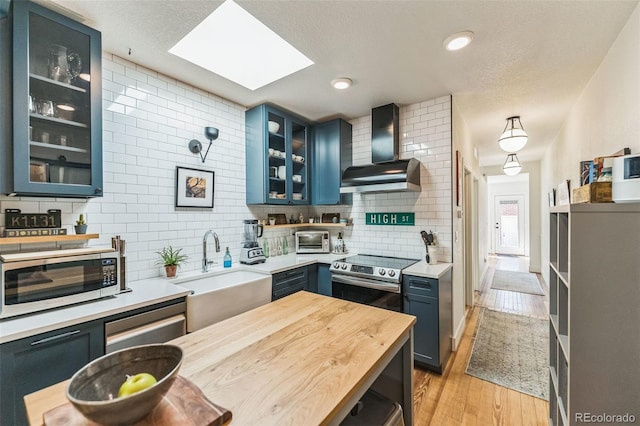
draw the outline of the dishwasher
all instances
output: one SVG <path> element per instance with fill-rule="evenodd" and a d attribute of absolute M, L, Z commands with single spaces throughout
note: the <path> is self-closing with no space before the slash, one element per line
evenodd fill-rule
<path fill-rule="evenodd" d="M 113 321 L 105 322 L 106 346 L 106 354 L 119 350 L 134 346 L 158 343 L 163 343 L 186 334 L 186 301 L 180 303 L 156 309 Z"/>

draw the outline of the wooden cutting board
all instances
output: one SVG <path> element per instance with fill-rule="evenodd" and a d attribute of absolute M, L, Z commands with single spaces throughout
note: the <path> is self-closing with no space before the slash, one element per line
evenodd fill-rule
<path fill-rule="evenodd" d="M 213 426 L 221 426 L 231 420 L 232 412 L 209 401 L 199 388 L 187 379 L 179 375 L 170 389 L 163 399 L 148 416 L 134 424 L 134 426 L 149 426 L 153 425 L 162 426 L 176 425 L 187 426 L 198 426 L 202 425 Z M 47 411 L 43 416 L 44 426 L 98 426 L 100 425 L 87 419 L 68 402 L 54 409 Z"/>

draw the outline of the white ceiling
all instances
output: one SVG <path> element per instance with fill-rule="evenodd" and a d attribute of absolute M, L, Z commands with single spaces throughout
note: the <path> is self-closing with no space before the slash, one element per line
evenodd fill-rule
<path fill-rule="evenodd" d="M 103 49 L 248 107 L 269 101 L 317 122 L 337 116 L 349 119 L 368 115 L 372 107 L 394 102 L 401 106 L 450 94 L 467 124 L 483 165 L 501 164 L 506 156 L 496 144 L 509 115 L 520 115 L 530 142 L 518 155 L 521 161 L 539 159 L 560 128 L 562 122 L 637 4 L 638 0 L 561 1 L 517 0 L 494 1 L 320 0 L 236 0 L 240 5 L 314 61 L 314 65 L 257 90 L 251 91 L 167 53 L 171 47 L 218 6 L 222 0 L 53 0 L 57 4 L 81 16 L 87 24 L 103 31 Z M 471 30 L 476 34 L 473 43 L 462 51 L 448 52 L 442 48 L 443 39 L 460 30 Z M 336 91 L 328 85 L 332 79 L 344 76 L 352 78 L 355 84 L 347 91 Z"/>

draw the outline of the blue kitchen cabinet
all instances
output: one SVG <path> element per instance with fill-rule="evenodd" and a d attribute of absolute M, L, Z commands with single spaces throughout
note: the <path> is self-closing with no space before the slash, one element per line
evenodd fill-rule
<path fill-rule="evenodd" d="M 101 33 L 93 29 L 34 3 L 26 1 L 13 1 L 10 19 L 0 21 L 1 50 L 12 54 L 3 54 L 0 76 L 2 89 L 3 130 L 0 134 L 0 146 L 4 153 L 0 158 L 0 190 L 4 193 L 30 196 L 97 197 L 103 196 L 102 140 Z"/>
<path fill-rule="evenodd" d="M 272 301 L 285 297 L 296 292 L 304 290 L 316 293 L 318 292 L 317 281 L 317 269 L 316 265 L 308 265 L 273 274 L 272 279 Z"/>
<path fill-rule="evenodd" d="M 404 313 L 416 316 L 417 321 L 414 327 L 414 362 L 418 365 L 441 373 L 444 368 L 451 353 L 452 315 L 451 280 L 451 270 L 450 270 L 438 279 L 407 275 L 403 275 Z"/>
<path fill-rule="evenodd" d="M 262 104 L 247 111 L 245 116 L 246 134 L 246 204 L 305 205 L 309 204 L 310 196 L 309 173 L 310 165 L 310 127 L 304 119 L 268 104 Z"/>
<path fill-rule="evenodd" d="M 314 293 L 318 294 L 318 265 L 316 264 L 306 266 L 308 275 L 307 280 L 307 285 L 305 290 Z"/>
<path fill-rule="evenodd" d="M 346 168 L 352 165 L 352 128 L 351 124 L 342 119 L 336 119 L 331 121 L 314 126 L 313 133 L 314 137 L 312 164 L 312 204 L 320 205 L 352 204 L 352 194 L 340 194 L 341 176 Z"/>
<path fill-rule="evenodd" d="M 318 293 L 323 295 L 330 296 L 332 295 L 332 289 L 331 272 L 329 271 L 330 265 L 328 264 L 318 264 L 318 272 L 317 277 L 318 289 Z"/>
<path fill-rule="evenodd" d="M 74 373 L 91 361 L 103 355 L 105 351 L 104 326 L 101 320 L 94 321 L 60 329 L 0 345 L 0 401 L 1 425 L 20 425 L 27 424 L 25 407 L 23 397 L 28 394 L 70 378 Z"/>

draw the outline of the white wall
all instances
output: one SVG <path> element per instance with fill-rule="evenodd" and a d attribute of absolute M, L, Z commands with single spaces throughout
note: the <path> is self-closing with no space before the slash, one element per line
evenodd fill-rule
<path fill-rule="evenodd" d="M 344 230 L 347 247 L 361 252 L 423 259 L 426 250 L 418 232 L 423 229 L 439 233 L 439 261 L 451 261 L 451 101 L 449 96 L 402 107 L 400 111 L 401 158 L 415 157 L 421 161 L 422 192 L 416 193 L 400 193 L 355 195 L 353 206 L 331 207 L 247 206 L 245 202 L 245 107 L 140 66 L 103 51 L 103 112 L 104 197 L 86 200 L 0 196 L 0 212 L 7 208 L 19 208 L 24 212 L 39 212 L 58 207 L 63 211 L 63 226 L 71 229 L 80 212 L 88 213 L 89 233 L 100 233 L 100 239 L 91 241 L 89 245 L 110 245 L 110 238 L 118 234 L 127 241 L 127 272 L 129 281 L 161 275 L 163 270 L 155 264 L 158 258 L 155 252 L 169 244 L 182 248 L 191 258 L 180 270 L 187 271 L 200 269 L 202 253 L 202 237 L 207 229 L 213 229 L 220 237 L 222 248 L 229 246 L 235 262 L 239 260 L 243 218 L 266 218 L 269 213 L 302 214 L 306 217 L 337 211 L 354 219 L 355 226 Z M 176 165 L 215 171 L 214 209 L 174 208 L 174 193 Z M 364 226 L 364 213 L 370 211 L 416 211 L 416 227 Z M 352 121 L 355 164 L 370 163 L 370 115 Z M 188 142 L 194 138 L 204 142 L 203 129 L 207 126 L 218 127 L 220 134 L 204 163 L 187 149 Z M 293 231 L 267 231 L 266 237 L 287 235 Z M 210 257 L 221 263 L 223 254 L 210 251 Z M 3 250 L 13 250 L 19 247 L 4 246 Z M 331 230 L 334 239 L 339 231 Z M 29 245 L 28 250 L 40 247 Z"/>
<path fill-rule="evenodd" d="M 452 219 L 453 247 L 453 287 L 452 291 L 453 307 L 452 317 L 454 334 L 453 339 L 454 351 L 461 338 L 466 325 L 465 316 L 466 305 L 465 300 L 465 264 L 464 260 L 465 238 L 472 238 L 465 234 L 464 219 L 457 214 L 464 210 L 465 205 L 457 206 L 456 201 L 456 151 L 460 151 L 462 159 L 462 167 L 460 172 L 463 176 L 465 168 L 480 182 L 482 178 L 478 160 L 472 139 L 467 125 L 456 105 L 454 96 L 453 109 L 452 166 L 450 173 L 453 182 L 451 204 L 453 212 Z M 483 216 L 482 205 L 479 198 L 478 224 L 480 224 Z M 483 270 L 479 269 L 476 274 L 477 280 L 481 278 Z M 483 235 L 479 232 L 479 241 L 482 241 Z M 479 194 L 472 194 L 472 199 L 481 195 Z M 473 191 L 473 188 L 465 188 L 465 191 Z M 473 288 L 477 287 L 479 283 L 474 283 Z M 475 260 L 480 267 L 479 260 Z"/>
<path fill-rule="evenodd" d="M 316 207 L 313 212 L 339 211 L 353 218 L 354 226 L 345 230 L 345 242 L 348 248 L 364 253 L 423 259 L 425 255 L 425 247 L 420 235 L 421 230 L 432 231 L 438 234 L 438 261 L 451 262 L 451 180 L 450 175 L 451 159 L 451 98 L 446 96 L 402 107 L 399 110 L 400 159 L 417 158 L 421 163 L 421 192 L 405 192 L 354 194 L 352 207 Z M 371 116 L 367 115 L 351 121 L 353 128 L 353 165 L 371 164 Z M 415 226 L 385 226 L 365 225 L 365 216 L 366 212 L 415 212 Z"/>
<path fill-rule="evenodd" d="M 548 264 L 549 227 L 547 193 L 565 179 L 570 179 L 574 184 L 579 181 L 579 162 L 599 156 L 612 154 L 624 147 L 630 147 L 632 153 L 640 153 L 640 121 L 637 114 L 640 109 L 640 7 L 636 7 L 625 26 L 620 33 L 607 54 L 576 102 L 552 145 L 548 148 L 543 159 L 541 168 L 542 174 L 541 208 L 543 237 L 542 248 L 543 252 L 542 265 Z M 548 281 L 548 268 L 543 268 L 543 275 Z"/>
<path fill-rule="evenodd" d="M 154 252 L 169 244 L 182 248 L 191 258 L 180 270 L 196 270 L 201 267 L 202 237 L 207 229 L 213 229 L 220 237 L 223 252 L 217 253 L 210 249 L 210 257 L 221 263 L 225 245 L 229 246 L 234 260 L 239 261 L 240 245 L 242 234 L 242 219 L 257 217 L 266 218 L 269 207 L 247 207 L 245 203 L 245 107 L 107 53 L 103 51 L 103 115 L 104 197 L 88 200 L 0 197 L 0 211 L 6 208 L 19 208 L 24 212 L 40 212 L 59 207 L 63 213 L 63 225 L 70 229 L 80 212 L 88 212 L 88 233 L 100 233 L 101 239 L 91 241 L 90 245 L 110 245 L 111 236 L 119 235 L 127 241 L 127 274 L 130 281 L 163 274 L 162 269 L 154 264 L 158 258 Z M 176 165 L 215 171 L 214 209 L 174 208 L 174 193 Z M 204 126 L 216 126 L 220 133 L 203 165 L 198 155 L 190 152 L 186 145 L 194 138 L 206 143 L 203 133 Z M 305 207 L 301 210 L 307 217 L 309 209 Z M 0 222 L 4 223 L 4 216 L 0 213 Z M 29 244 L 28 250 L 37 248 Z"/>

